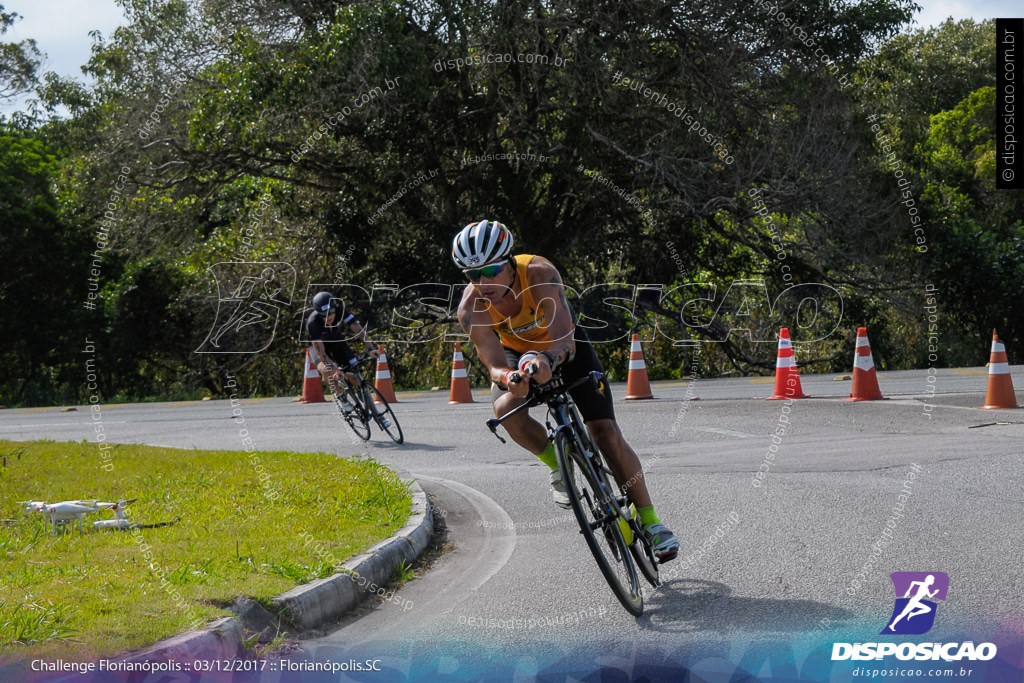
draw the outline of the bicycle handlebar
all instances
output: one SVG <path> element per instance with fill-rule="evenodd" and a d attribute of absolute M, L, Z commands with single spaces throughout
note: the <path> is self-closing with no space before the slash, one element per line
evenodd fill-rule
<path fill-rule="evenodd" d="M 328 359 L 330 362 L 338 370 L 344 373 L 348 373 L 356 371 L 357 368 L 370 360 L 377 360 L 372 356 L 366 355 L 361 357 L 356 357 L 354 363 L 350 362 L 345 364 L 340 363 L 332 359 Z"/>
<path fill-rule="evenodd" d="M 489 419 L 486 423 L 491 432 L 503 443 L 508 442 L 497 433 L 497 428 L 506 420 L 522 411 L 544 403 L 549 403 L 590 381 L 596 390 L 603 395 L 605 388 L 603 372 L 592 371 L 587 375 L 578 379 L 570 385 L 565 385 L 559 373 L 554 376 L 551 381 L 543 385 L 537 385 L 531 378 L 530 383 L 530 391 L 525 402 L 510 411 L 503 416 Z M 528 371 L 528 375 L 534 374 Z"/>

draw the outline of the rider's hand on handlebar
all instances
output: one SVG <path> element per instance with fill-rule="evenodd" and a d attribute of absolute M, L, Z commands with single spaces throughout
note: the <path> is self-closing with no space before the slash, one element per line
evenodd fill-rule
<path fill-rule="evenodd" d="M 524 374 L 517 371 L 513 371 L 506 375 L 507 381 L 506 385 L 510 394 L 518 398 L 526 397 L 529 393 L 530 387 L 528 379 Z"/>
<path fill-rule="evenodd" d="M 527 364 L 526 371 L 530 379 L 540 385 L 548 384 L 552 377 L 552 369 L 546 356 L 538 355 Z"/>

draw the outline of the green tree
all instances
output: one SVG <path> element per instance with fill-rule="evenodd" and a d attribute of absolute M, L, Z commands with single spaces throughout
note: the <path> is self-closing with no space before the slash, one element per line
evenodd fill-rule
<path fill-rule="evenodd" d="M 17 43 L 9 42 L 0 42 L 0 101 L 12 99 L 32 91 L 37 82 L 37 71 L 43 56 L 33 39 L 26 39 Z M 4 11 L 4 6 L 0 3 L 0 36 L 4 35 L 21 17 L 17 13 Z"/>
<path fill-rule="evenodd" d="M 738 0 L 711 4 L 653 1 L 460 3 L 456 1 L 268 4 L 252 1 L 127 0 L 127 25 L 96 45 L 88 69 L 98 82 L 86 92 L 54 79 L 43 89 L 47 107 L 73 99 L 71 133 L 60 138 L 77 151 L 60 176 L 67 212 L 80 226 L 95 221 L 116 175 L 125 167 L 131 179 L 112 244 L 126 265 L 147 262 L 173 295 L 157 307 L 190 306 L 212 317 L 213 300 L 205 269 L 219 260 L 239 259 L 244 232 L 260 216 L 249 255 L 293 263 L 301 283 L 330 281 L 340 256 L 351 252 L 345 277 L 363 283 L 450 282 L 459 278 L 448 257 L 451 234 L 468 221 L 487 216 L 512 224 L 522 249 L 547 255 L 580 287 L 605 280 L 674 283 L 693 278 L 718 288 L 718 308 L 733 279 L 766 277 L 773 297 L 784 287 L 771 231 L 748 194 L 757 188 L 775 219 L 795 282 L 828 282 L 878 308 L 905 277 L 906 254 L 890 247 L 904 228 L 870 190 L 876 160 L 863 152 L 870 135 L 838 73 L 852 73 L 907 22 L 916 6 L 908 0 L 880 0 L 856 4 L 803 0 L 787 4 L 788 25 L 762 7 Z M 714 366 L 761 367 L 775 356 L 771 344 L 724 344 Z M 195 377 L 208 376 L 223 359 L 187 359 Z M 648 310 L 679 327 L 680 312 L 658 302 Z M 295 346 L 280 344 L 266 357 L 292 363 Z M 199 313 L 190 332 L 196 347 L 206 329 Z M 616 72 L 644 86 L 635 89 L 612 79 Z M 297 329 L 302 307 L 297 305 L 289 322 Z M 646 87 L 665 96 L 658 102 L 643 94 Z M 823 358 L 835 357 L 835 345 L 819 350 Z M 729 151 L 727 162 L 708 139 Z M 678 246 L 678 263 L 665 246 Z"/>
<path fill-rule="evenodd" d="M 863 312 L 887 324 L 888 334 L 880 341 L 872 334 L 873 351 L 880 345 L 883 351 L 917 367 L 927 363 L 927 343 L 922 342 L 927 323 L 923 305 L 925 283 L 940 289 L 939 306 L 942 312 L 940 364 L 979 364 L 991 327 L 997 327 L 1012 351 L 1019 347 L 1020 291 L 1019 287 L 1021 192 L 995 191 L 994 122 L 995 46 L 993 21 L 947 21 L 936 27 L 908 32 L 885 43 L 860 69 L 858 95 L 864 116 L 878 116 L 878 138 L 865 141 L 864 155 L 876 165 L 860 188 L 876 197 L 884 234 L 897 234 L 899 247 L 891 252 L 904 266 L 904 283 L 893 280 L 887 308 L 868 300 Z M 918 252 L 910 210 L 918 211 L 927 251 Z M 904 185 L 897 185 L 896 170 L 904 174 Z"/>
<path fill-rule="evenodd" d="M 942 285 L 943 308 L 964 325 L 969 335 L 962 347 L 953 345 L 956 360 L 965 364 L 978 364 L 985 353 L 976 351 L 992 328 L 997 327 L 1014 360 L 1021 358 L 1024 333 L 1024 190 L 996 190 L 995 130 L 995 87 L 983 87 L 972 93 L 951 110 L 932 116 L 928 138 L 918 147 L 921 164 L 919 171 L 923 186 L 922 201 L 934 242 L 931 270 L 933 279 Z"/>
<path fill-rule="evenodd" d="M 931 116 L 954 108 L 970 93 L 984 86 L 995 84 L 995 61 L 994 20 L 980 21 L 950 19 L 935 27 L 911 31 L 887 41 L 865 64 L 861 72 L 863 102 L 867 112 L 899 119 L 896 142 L 904 141 L 903 151 L 909 152 L 928 135 Z"/>
<path fill-rule="evenodd" d="M 81 375 L 79 353 L 84 346 L 86 332 L 83 289 L 89 274 L 84 256 L 89 252 L 88 237 L 62 222 L 57 202 L 51 189 L 57 166 L 55 156 L 37 139 L 0 128 L 0 251 L 5 257 L 5 275 L 0 288 L 0 328 L 5 332 L 0 360 L 0 402 L 8 405 L 49 403 L 79 397 L 79 390 L 69 388 Z"/>

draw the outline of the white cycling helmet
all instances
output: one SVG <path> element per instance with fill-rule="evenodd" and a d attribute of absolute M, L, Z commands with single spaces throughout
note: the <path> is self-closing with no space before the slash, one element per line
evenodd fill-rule
<path fill-rule="evenodd" d="M 512 249 L 514 241 L 511 232 L 500 222 L 483 220 L 466 225 L 455 237 L 452 244 L 452 259 L 459 268 L 464 269 L 475 268 L 507 258 Z"/>

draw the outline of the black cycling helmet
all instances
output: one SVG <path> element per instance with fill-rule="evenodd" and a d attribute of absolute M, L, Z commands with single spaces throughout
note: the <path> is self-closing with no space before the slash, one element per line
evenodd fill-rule
<path fill-rule="evenodd" d="M 323 291 L 318 293 L 313 297 L 312 304 L 314 309 L 320 317 L 326 318 L 331 310 L 337 306 L 332 303 L 335 299 L 330 292 Z"/>
<path fill-rule="evenodd" d="M 478 267 L 499 261 L 507 258 L 512 249 L 514 240 L 510 231 L 501 222 L 482 220 L 481 221 L 467 225 L 454 237 L 452 247 L 452 258 L 456 265 L 463 270 Z"/>

